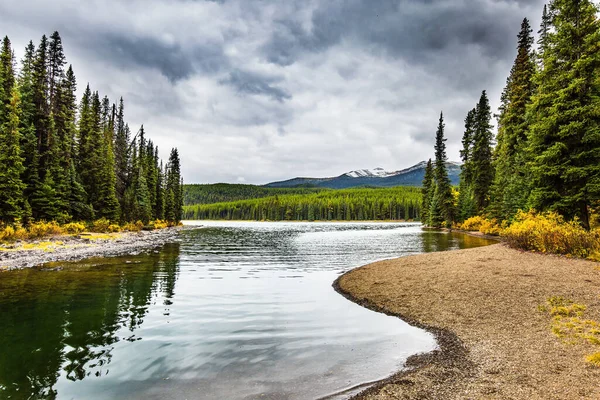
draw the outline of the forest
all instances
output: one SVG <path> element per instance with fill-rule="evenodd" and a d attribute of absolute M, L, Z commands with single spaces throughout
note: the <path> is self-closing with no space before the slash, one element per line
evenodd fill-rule
<path fill-rule="evenodd" d="M 77 84 L 73 67 L 67 64 L 62 41 L 57 31 L 48 38 L 44 35 L 36 48 L 31 40 L 25 49 L 23 60 L 17 65 L 9 37 L 3 37 L 0 54 L 0 223 L 7 225 L 26 225 L 36 221 L 55 221 L 59 223 L 104 219 L 121 224 L 132 221 L 166 220 L 177 223 L 181 218 L 183 201 L 182 180 L 178 150 L 173 148 L 166 163 L 159 159 L 158 149 L 147 136 L 143 126 L 133 135 L 124 118 L 124 102 L 122 98 L 116 103 L 86 85 L 81 101 L 77 102 Z"/>
<path fill-rule="evenodd" d="M 211 204 L 200 204 L 184 206 L 184 219 L 190 219 L 262 220 L 279 221 L 315 221 L 344 220 L 348 221 L 363 220 L 411 220 L 419 218 L 421 206 L 421 189 L 413 187 L 397 187 L 393 188 L 364 188 L 320 191 L 314 193 L 273 195 L 266 197 Z"/>
<path fill-rule="evenodd" d="M 310 194 L 329 189 L 323 188 L 308 188 L 304 187 L 292 188 L 271 188 L 260 186 L 245 184 L 235 184 L 220 183 L 216 184 L 187 184 L 183 186 L 183 205 L 208 204 L 226 202 L 248 199 L 290 194 Z"/>
<path fill-rule="evenodd" d="M 447 160 L 443 116 L 440 116 L 436 135 L 434 160 L 429 161 L 423 183 L 422 222 L 433 227 L 451 227 L 474 218 L 484 218 L 499 226 L 510 224 L 516 219 L 527 218 L 525 212 L 532 211 L 551 214 L 550 220 L 557 220 L 554 215 L 588 230 L 594 226 L 600 206 L 600 24 L 598 18 L 599 8 L 591 1 L 554 0 L 544 8 L 536 42 L 529 21 L 524 19 L 517 37 L 517 54 L 502 93 L 500 110 L 496 116 L 497 136 L 493 134 L 492 115 L 487 94 L 483 91 L 477 105 L 466 114 L 461 154 L 463 164 L 458 189 L 451 187 L 443 161 Z"/>

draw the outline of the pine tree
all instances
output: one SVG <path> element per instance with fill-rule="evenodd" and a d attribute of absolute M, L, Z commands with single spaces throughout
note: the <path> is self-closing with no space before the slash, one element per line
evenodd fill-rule
<path fill-rule="evenodd" d="M 483 91 L 477 106 L 475 114 L 475 127 L 473 139 L 472 162 L 472 186 L 475 206 L 477 213 L 483 213 L 490 201 L 490 192 L 491 186 L 494 176 L 494 172 L 492 164 L 492 149 L 493 135 L 491 121 L 491 112 L 489 102 L 486 91 Z"/>
<path fill-rule="evenodd" d="M 541 62 L 544 54 L 548 47 L 548 37 L 552 23 L 551 16 L 548 14 L 546 5 L 544 5 L 543 10 L 542 19 L 538 33 L 538 42 L 540 57 Z"/>
<path fill-rule="evenodd" d="M 0 167 L 0 207 L 0 221 L 7 223 L 12 223 L 20 220 L 23 216 L 25 200 L 23 194 L 25 187 L 21 179 L 21 175 L 24 169 L 23 164 L 23 159 L 21 155 L 19 126 L 20 100 L 18 91 L 13 87 L 11 100 L 7 108 L 8 114 L 5 122 L 0 127 Z"/>
<path fill-rule="evenodd" d="M 473 190 L 473 169 L 472 160 L 473 142 L 475 130 L 475 121 L 476 109 L 472 109 L 468 113 L 465 119 L 465 130 L 462 141 L 463 148 L 460 152 L 461 159 L 463 163 L 461 170 L 460 177 L 457 219 L 463 221 L 475 215 L 475 208 Z"/>
<path fill-rule="evenodd" d="M 518 37 L 517 55 L 508 80 L 508 84 L 505 90 L 507 96 L 505 106 L 500 111 L 498 134 L 498 140 L 494 156 L 495 173 L 490 210 L 493 216 L 500 219 L 509 219 L 520 209 L 525 209 L 527 198 L 529 194 L 529 182 L 525 162 L 527 142 L 528 122 L 526 118 L 526 110 L 531 100 L 534 90 L 533 78 L 535 73 L 534 54 L 532 50 L 533 40 L 528 19 L 524 19 Z"/>
<path fill-rule="evenodd" d="M 150 201 L 150 195 L 149 193 L 145 175 L 143 165 L 139 165 L 138 174 L 136 182 L 135 191 L 135 198 L 134 213 L 133 217 L 135 220 L 139 220 L 144 223 L 148 223 L 152 215 L 152 211 Z"/>
<path fill-rule="evenodd" d="M 47 57 L 48 61 L 48 99 L 50 106 L 50 108 L 55 114 L 59 112 L 60 105 L 55 100 L 57 93 L 60 89 L 62 82 L 65 77 L 64 67 L 66 63 L 61 37 L 56 30 L 50 37 L 50 40 L 48 46 L 48 53 Z"/>
<path fill-rule="evenodd" d="M 11 105 L 13 98 L 13 89 L 15 85 L 14 59 L 10 41 L 8 37 L 4 37 L 2 43 L 2 47 L 0 51 L 0 127 L 9 120 Z"/>
<path fill-rule="evenodd" d="M 430 208 L 434 190 L 434 172 L 432 162 L 430 158 L 426 165 L 424 177 L 422 184 L 422 194 L 421 217 L 421 222 L 425 225 L 429 225 L 429 208 Z"/>
<path fill-rule="evenodd" d="M 435 187 L 430 214 L 431 225 L 434 227 L 441 227 L 443 226 L 450 227 L 454 219 L 454 199 L 451 184 L 446 167 L 447 158 L 444 131 L 445 127 L 443 117 L 443 113 L 441 113 L 436 134 L 435 151 L 435 167 L 434 171 Z"/>
<path fill-rule="evenodd" d="M 600 106 L 600 85 L 598 72 L 600 68 L 600 29 L 597 15 L 598 7 L 590 0 L 553 0 L 549 7 L 552 29 L 547 33 L 546 48 L 542 55 L 543 66 L 537 78 L 538 89 L 532 100 L 530 114 L 534 120 L 530 129 L 530 149 L 533 159 L 530 164 L 533 177 L 533 188 L 530 198 L 530 205 L 539 210 L 556 210 L 568 218 L 578 217 L 585 228 L 589 228 L 589 207 L 600 198 L 600 121 L 598 117 Z"/>

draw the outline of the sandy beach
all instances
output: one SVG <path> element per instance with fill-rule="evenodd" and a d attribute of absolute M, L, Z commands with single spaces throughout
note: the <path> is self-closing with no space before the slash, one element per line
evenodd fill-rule
<path fill-rule="evenodd" d="M 585 356 L 598 351 L 598 347 L 580 341 L 570 344 L 554 335 L 551 330 L 552 320 L 548 313 L 539 310 L 551 296 L 561 296 L 587 306 L 586 317 L 598 321 L 600 317 L 600 263 L 516 251 L 501 243 L 481 248 L 425 254 L 374 263 L 351 271 L 340 277 L 334 285 L 338 291 L 350 299 L 371 309 L 399 317 L 436 335 L 440 348 L 432 353 L 414 356 L 408 360 L 406 369 L 359 394 L 356 398 L 373 400 L 397 399 L 600 399 L 600 368 L 585 362 Z"/>

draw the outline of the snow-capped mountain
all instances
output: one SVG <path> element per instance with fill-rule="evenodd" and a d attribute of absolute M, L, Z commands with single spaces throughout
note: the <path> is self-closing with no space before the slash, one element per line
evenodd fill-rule
<path fill-rule="evenodd" d="M 364 169 L 352 171 L 344 174 L 342 174 L 353 178 L 368 177 L 383 177 L 390 176 L 395 174 L 395 172 L 390 172 L 386 171 L 382 168 L 379 167 L 371 170 L 369 169 Z"/>
<path fill-rule="evenodd" d="M 288 187 L 307 186 L 324 187 L 337 189 L 364 186 L 387 187 L 406 185 L 407 186 L 421 186 L 427 162 L 423 161 L 415 165 L 402 170 L 390 172 L 380 167 L 372 169 L 363 169 L 347 172 L 337 177 L 323 178 L 308 178 L 300 177 L 278 182 L 274 182 L 264 185 L 268 187 Z M 447 162 L 446 164 L 451 182 L 456 185 L 458 184 L 461 164 L 456 162 Z"/>

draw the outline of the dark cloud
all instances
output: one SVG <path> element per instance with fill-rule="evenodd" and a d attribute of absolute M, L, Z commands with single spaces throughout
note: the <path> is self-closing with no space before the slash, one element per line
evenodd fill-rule
<path fill-rule="evenodd" d="M 226 67 L 228 62 L 222 51 L 222 46 L 202 43 L 195 43 L 191 49 L 184 48 L 178 43 L 167 43 L 150 36 L 137 36 L 133 35 L 108 33 L 97 33 L 89 47 L 90 51 L 100 52 L 103 57 L 110 58 L 110 62 L 123 68 L 144 68 L 155 69 L 170 80 L 174 82 L 187 78 L 196 73 L 214 74 Z"/>
<path fill-rule="evenodd" d="M 281 81 L 281 78 L 271 77 L 235 69 L 231 73 L 230 71 L 228 78 L 219 81 L 223 84 L 227 84 L 233 86 L 239 94 L 240 93 L 254 95 L 265 95 L 280 102 L 291 99 L 291 95 L 289 93 L 273 84 Z"/>
<path fill-rule="evenodd" d="M 60 30 L 69 62 L 73 64 L 81 90 L 86 82 L 112 99 L 125 98 L 127 120 L 134 129 L 143 123 L 154 140 L 164 152 L 177 145 L 182 156 L 184 176 L 188 182 L 244 181 L 255 184 L 298 176 L 332 176 L 353 169 L 380 166 L 394 171 L 431 157 L 439 110 L 444 110 L 449 157 L 457 160 L 465 113 L 474 106 L 482 90 L 487 88 L 493 108 L 497 103 L 515 54 L 516 38 L 522 18 L 528 16 L 536 27 L 544 0 L 149 0 L 83 2 L 76 0 L 20 0 L 18 8 L 0 1 L 0 35 L 9 34 L 19 58 L 29 38 L 37 42 L 42 34 Z"/>

